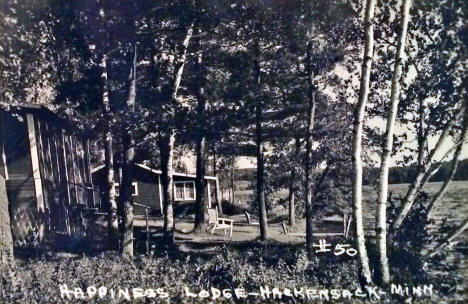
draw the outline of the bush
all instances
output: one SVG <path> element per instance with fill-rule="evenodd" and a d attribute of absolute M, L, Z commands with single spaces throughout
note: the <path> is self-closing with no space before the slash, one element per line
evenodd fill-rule
<path fill-rule="evenodd" d="M 5 303 L 61 303 L 66 302 L 60 297 L 59 284 L 67 284 L 68 288 L 82 288 L 86 293 L 86 288 L 90 286 L 113 288 L 163 288 L 171 294 L 171 302 L 183 303 L 187 300 L 181 293 L 185 287 L 190 287 L 193 291 L 213 287 L 220 289 L 227 288 L 231 289 L 241 287 L 248 291 L 256 291 L 262 286 L 285 288 L 345 286 L 350 289 L 354 282 L 356 265 L 352 260 L 343 259 L 338 261 L 323 259 L 308 262 L 302 246 L 292 245 L 288 247 L 273 243 L 264 245 L 254 244 L 231 248 L 219 247 L 219 254 L 212 256 L 164 252 L 151 256 L 141 256 L 132 263 L 121 259 L 113 254 L 104 254 L 95 257 L 63 258 L 57 260 L 33 259 L 18 270 L 18 275 L 23 280 L 19 291 L 4 285 Z M 109 303 L 109 297 L 98 298 L 75 301 L 81 303 Z M 207 299 L 192 301 L 195 303 L 212 303 Z M 248 298 L 256 303 L 257 298 Z M 278 303 L 278 299 L 272 302 Z"/>
<path fill-rule="evenodd" d="M 453 228 L 446 228 L 444 224 L 435 231 L 430 227 L 435 225 L 434 220 L 428 220 L 426 206 L 429 204 L 430 198 L 427 193 L 423 192 L 416 199 L 410 212 L 400 228 L 394 233 L 393 238 L 388 242 L 391 244 L 388 249 L 390 268 L 391 266 L 392 281 L 403 282 L 408 285 L 432 284 L 442 298 L 463 301 L 463 290 L 460 294 L 456 294 L 456 286 L 464 286 L 464 280 L 460 273 L 459 263 L 456 263 L 453 259 L 453 255 L 457 255 L 457 252 L 443 253 L 431 258 L 425 255 L 429 246 L 440 241 L 440 233 L 446 229 L 452 232 Z M 400 204 L 400 198 L 396 199 L 391 196 L 389 207 L 389 221 L 392 222 L 396 216 L 396 211 L 400 209 L 394 207 Z M 371 244 L 369 254 L 375 265 L 377 263 L 375 245 Z"/>
<path fill-rule="evenodd" d="M 240 214 L 242 213 L 244 209 L 243 206 L 242 206 L 237 203 L 233 204 L 232 202 L 225 200 L 224 200 L 220 203 L 222 204 L 223 214 L 230 215 L 235 215 Z"/>

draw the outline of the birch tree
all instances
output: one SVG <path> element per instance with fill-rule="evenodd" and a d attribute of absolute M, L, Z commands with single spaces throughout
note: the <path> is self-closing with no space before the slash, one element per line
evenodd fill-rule
<path fill-rule="evenodd" d="M 123 135 L 122 142 L 123 150 L 122 173 L 122 178 L 120 186 L 118 210 L 120 235 L 120 254 L 126 258 L 133 258 L 133 207 L 132 190 L 133 172 L 135 152 L 135 140 L 132 132 L 132 128 L 134 120 L 136 93 L 136 89 L 137 49 L 136 42 L 133 42 L 130 64 L 130 70 L 127 82 L 127 97 L 124 110 L 128 111 L 123 124 Z"/>
<path fill-rule="evenodd" d="M 459 141 L 455 144 L 456 148 L 450 165 L 449 173 L 441 187 L 431 200 L 427 208 L 426 213 L 426 218 L 429 220 L 431 217 L 433 211 L 437 206 L 441 199 L 444 195 L 453 179 L 457 170 L 460 157 L 463 146 L 465 143 L 467 138 L 468 122 L 468 111 L 465 111 L 465 115 L 462 129 Z"/>
<path fill-rule="evenodd" d="M 188 48 L 193 34 L 194 26 L 194 22 L 192 21 L 187 25 L 185 35 L 180 45 L 171 83 L 171 91 L 167 114 L 166 130 L 160 137 L 159 144 L 160 150 L 163 193 L 164 233 L 165 240 L 170 243 L 173 243 L 174 222 L 173 199 L 173 157 L 175 140 L 176 138 L 174 122 L 174 117 L 177 105 L 179 101 L 178 92 L 181 83 L 186 61 Z"/>
<path fill-rule="evenodd" d="M 109 238 L 111 242 L 115 237 L 116 232 L 118 228 L 117 213 L 117 206 L 115 189 L 114 184 L 114 175 L 115 177 L 114 168 L 113 133 L 111 129 L 111 123 L 114 119 L 111 110 L 109 97 L 107 65 L 107 56 L 103 55 L 100 62 L 102 89 L 102 102 L 103 116 L 105 123 L 103 136 L 104 152 L 105 189 L 104 188 L 103 198 L 107 205 L 107 221 Z"/>
<path fill-rule="evenodd" d="M 372 66 L 374 42 L 374 27 L 373 20 L 376 0 L 367 0 L 366 4 L 364 26 L 365 44 L 361 72 L 360 87 L 358 103 L 356 107 L 354 115 L 353 132 L 352 151 L 353 173 L 354 177 L 353 184 L 353 193 L 352 197 L 353 205 L 353 219 L 356 247 L 358 249 L 360 266 L 360 274 L 363 278 L 366 284 L 371 284 L 372 282 L 368 256 L 365 244 L 365 238 L 363 226 L 362 203 L 362 166 L 361 153 L 363 127 L 366 105 L 368 99 L 370 75 Z"/>
<path fill-rule="evenodd" d="M 395 123 L 398 109 L 402 71 L 405 64 L 405 46 L 409 20 L 409 14 L 412 0 L 403 0 L 401 8 L 401 17 L 400 30 L 398 34 L 397 50 L 391 86 L 391 92 L 389 110 L 387 120 L 385 137 L 381 156 L 380 173 L 378 189 L 378 196 L 376 222 L 376 238 L 379 262 L 378 267 L 378 279 L 382 285 L 388 285 L 390 278 L 387 251 L 387 242 L 386 238 L 387 232 L 387 227 L 386 212 L 388 192 L 388 176 L 391 159 L 391 155 L 393 148 L 393 142 Z"/>
<path fill-rule="evenodd" d="M 103 118 L 103 132 L 102 137 L 104 149 L 104 161 L 105 183 L 105 188 L 103 192 L 103 198 L 106 205 L 107 213 L 107 218 L 108 234 L 111 244 L 116 240 L 118 229 L 117 209 L 116 194 L 114 185 L 115 181 L 113 141 L 113 136 L 112 127 L 115 123 L 115 119 L 112 112 L 109 94 L 108 71 L 107 63 L 112 52 L 109 50 L 108 26 L 106 16 L 106 12 L 103 4 L 98 2 L 97 8 L 98 20 L 102 31 L 97 40 L 97 46 L 100 56 L 98 64 L 101 81 L 101 106 Z"/>
<path fill-rule="evenodd" d="M 444 143 L 449 139 L 451 130 L 455 123 L 459 121 L 465 110 L 464 104 L 461 109 L 459 109 L 457 114 L 448 121 L 437 141 L 436 145 L 431 150 L 427 158 L 425 166 L 418 170 L 417 174 L 414 180 L 411 184 L 402 201 L 399 213 L 391 225 L 390 232 L 393 233 L 399 228 L 406 217 L 412 206 L 417 195 L 438 167 L 437 164 L 434 168 L 434 163 L 438 162 L 435 159 L 435 155 L 440 152 L 443 148 Z M 439 160 L 438 164 L 442 164 Z"/>
<path fill-rule="evenodd" d="M 453 139 L 455 134 L 459 134 L 457 126 L 463 124 L 462 120 L 465 106 L 464 101 L 466 89 L 466 59 L 467 48 L 463 35 L 464 30 L 463 21 L 466 17 L 466 3 L 462 1 L 414 1 L 414 8 L 410 26 L 414 29 L 408 33 L 407 47 L 411 50 L 408 60 L 409 66 L 416 71 L 416 77 L 409 85 L 400 103 L 401 114 L 400 119 L 412 122 L 417 134 L 418 144 L 416 159 L 418 163 L 416 174 L 401 202 L 396 218 L 391 224 L 389 237 L 395 234 L 411 210 L 413 203 L 426 184 L 442 165 L 443 161 L 451 156 L 457 145 L 447 150 L 447 143 Z M 437 138 L 435 145 L 428 146 L 431 138 Z M 409 112 L 414 118 L 408 120 Z"/>

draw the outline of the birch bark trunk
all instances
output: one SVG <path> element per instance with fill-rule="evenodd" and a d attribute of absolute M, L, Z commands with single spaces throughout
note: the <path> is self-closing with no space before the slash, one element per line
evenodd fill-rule
<path fill-rule="evenodd" d="M 468 123 L 466 118 L 462 132 L 460 136 L 460 140 L 457 144 L 457 147 L 455 151 L 453 156 L 449 173 L 446 179 L 441 187 L 437 193 L 433 198 L 428 206 L 426 216 L 427 220 L 430 219 L 433 211 L 441 199 L 445 194 L 449 186 L 455 175 L 463 146 L 467 136 Z"/>
<path fill-rule="evenodd" d="M 446 246 L 450 244 L 450 242 L 467 229 L 468 229 L 468 220 L 465 220 L 453 233 L 448 236 L 440 243 L 426 255 L 430 257 L 431 257 L 435 255 L 440 251 Z"/>
<path fill-rule="evenodd" d="M 362 162 L 361 158 L 363 125 L 364 122 L 365 110 L 369 92 L 369 86 L 371 69 L 373 57 L 374 39 L 374 32 L 373 28 L 375 4 L 376 0 L 368 0 L 366 4 L 365 17 L 365 40 L 364 55 L 362 64 L 359 97 L 357 106 L 354 115 L 353 131 L 352 152 L 353 174 L 354 178 L 353 183 L 352 199 L 353 203 L 353 220 L 356 245 L 359 254 L 360 268 L 360 274 L 365 284 L 372 284 L 372 280 L 367 252 L 365 244 L 365 236 L 363 227 L 362 206 Z"/>
<path fill-rule="evenodd" d="M 161 137 L 159 141 L 160 154 L 161 162 L 161 169 L 162 173 L 161 178 L 162 183 L 163 201 L 163 205 L 164 223 L 163 227 L 164 235 L 164 239 L 166 243 L 171 244 L 173 243 L 174 223 L 173 200 L 174 196 L 173 175 L 173 151 L 175 139 L 175 136 L 172 132 L 166 136 Z"/>
<path fill-rule="evenodd" d="M 104 154 L 105 178 L 104 201 L 106 202 L 108 238 L 111 244 L 114 244 L 118 238 L 117 234 L 118 232 L 117 209 L 116 195 L 114 185 L 114 180 L 115 172 L 114 174 L 113 145 L 113 135 L 111 129 L 112 115 L 109 97 L 107 66 L 107 57 L 105 54 L 101 59 L 100 63 L 102 87 L 102 103 L 104 123 L 105 123 L 103 136 L 104 148 Z"/>
<path fill-rule="evenodd" d="M 117 248 L 119 238 L 116 195 L 114 185 L 115 172 L 114 163 L 113 139 L 112 126 L 115 122 L 112 111 L 109 96 L 108 68 L 107 63 L 108 57 L 113 51 L 106 53 L 108 49 L 108 22 L 106 18 L 106 14 L 103 3 L 99 2 L 99 16 L 100 26 L 105 29 L 103 32 L 103 36 L 98 44 L 102 44 L 101 49 L 103 53 L 100 59 L 99 64 L 101 83 L 101 105 L 103 114 L 104 126 L 103 140 L 104 146 L 104 161 L 105 183 L 105 187 L 103 195 L 107 215 L 106 216 L 109 244 L 113 247 Z"/>
<path fill-rule="evenodd" d="M 172 244 L 174 239 L 173 238 L 174 225 L 173 198 L 174 189 L 173 184 L 173 153 L 175 141 L 175 127 L 173 121 L 175 113 L 175 108 L 178 102 L 178 89 L 179 89 L 186 61 L 188 46 L 193 35 L 194 23 L 192 22 L 188 27 L 184 38 L 181 45 L 180 55 L 175 68 L 172 86 L 172 91 L 170 103 L 174 108 L 171 113 L 171 117 L 167 124 L 167 134 L 161 136 L 159 145 L 160 149 L 161 166 L 162 174 L 163 197 L 164 201 L 163 205 L 164 213 L 164 237 L 166 242 Z"/>
<path fill-rule="evenodd" d="M 406 39 L 410 14 L 411 0 L 403 0 L 401 8 L 401 16 L 400 31 L 398 37 L 397 50 L 391 86 L 390 106 L 387 121 L 385 138 L 381 157 L 380 174 L 378 189 L 378 194 L 376 222 L 376 240 L 378 255 L 378 275 L 377 279 L 379 283 L 385 286 L 389 283 L 390 279 L 387 251 L 387 226 L 386 213 L 388 193 L 388 176 L 391 159 L 391 155 L 393 148 L 393 142 L 394 130 L 400 96 L 400 84 L 403 68 L 405 61 L 405 49 Z"/>
<path fill-rule="evenodd" d="M 457 113 L 447 124 L 444 128 L 434 148 L 430 152 L 424 168 L 418 172 L 413 182 L 410 186 L 402 202 L 400 210 L 396 218 L 390 227 L 390 231 L 393 235 L 397 231 L 406 217 L 412 206 L 418 192 L 423 188 L 425 183 L 428 181 L 430 173 L 434 159 L 434 155 L 435 155 L 441 150 L 443 145 L 449 136 L 452 128 L 455 122 L 459 121 L 464 113 L 466 107 L 464 104 Z"/>

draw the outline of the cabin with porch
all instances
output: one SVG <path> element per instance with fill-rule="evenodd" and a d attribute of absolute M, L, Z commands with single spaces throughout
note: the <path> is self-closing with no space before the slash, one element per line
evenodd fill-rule
<path fill-rule="evenodd" d="M 145 214 L 144 208 L 138 205 L 142 205 L 150 207 L 150 216 L 157 217 L 163 215 L 163 200 L 161 176 L 161 170 L 154 169 L 142 164 L 135 164 L 134 169 L 134 179 L 132 183 L 134 207 L 134 215 L 141 216 Z M 189 213 L 193 207 L 196 199 L 195 182 L 196 175 L 177 172 L 173 172 L 174 185 L 173 189 L 174 201 L 174 209 L 176 213 Z M 215 192 L 218 187 L 218 181 L 217 177 L 211 176 L 205 176 L 205 195 L 204 200 L 209 209 L 215 206 Z M 105 181 L 106 181 L 104 165 L 92 169 L 92 174 L 95 187 L 103 192 L 105 188 Z M 117 196 L 119 192 L 119 179 L 118 174 L 115 174 L 115 181 L 114 185 Z"/>
<path fill-rule="evenodd" d="M 2 105 L 0 112 L 0 143 L 1 147 L 0 172 L 5 178 L 10 213 L 12 232 L 15 246 L 27 246 L 41 239 L 48 231 L 69 236 L 80 231 L 83 225 L 83 213 L 88 208 L 95 207 L 94 193 L 92 187 L 92 176 L 90 172 L 89 138 L 75 128 L 68 122 L 58 116 L 43 106 L 31 104 L 21 104 L 17 105 Z"/>

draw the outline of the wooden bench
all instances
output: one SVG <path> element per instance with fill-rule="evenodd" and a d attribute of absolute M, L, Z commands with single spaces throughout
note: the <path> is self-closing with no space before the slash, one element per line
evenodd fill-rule
<path fill-rule="evenodd" d="M 208 224 L 208 228 L 211 229 L 211 232 L 213 235 L 215 230 L 224 230 L 224 234 L 226 234 L 226 230 L 230 228 L 230 237 L 232 237 L 233 226 L 234 220 L 219 217 L 217 208 L 212 208 L 208 209 L 209 220 Z"/>
<path fill-rule="evenodd" d="M 337 215 L 327 216 L 323 218 L 323 222 L 338 223 L 343 226 L 342 232 L 313 232 L 313 235 L 317 237 L 343 236 L 344 238 L 348 237 L 351 226 L 352 216 L 344 213 L 343 217 Z M 295 233 L 289 232 L 286 224 L 283 220 L 282 224 L 283 232 L 287 235 L 296 236 L 300 236 L 305 237 L 306 233 L 299 232 Z"/>

